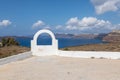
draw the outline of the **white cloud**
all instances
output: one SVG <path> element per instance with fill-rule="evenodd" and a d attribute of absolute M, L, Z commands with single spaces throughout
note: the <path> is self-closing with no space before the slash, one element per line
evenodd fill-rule
<path fill-rule="evenodd" d="M 78 17 L 74 17 L 74 18 L 69 19 L 66 24 L 70 24 L 73 25 L 78 23 L 79 21 Z"/>
<path fill-rule="evenodd" d="M 54 28 L 58 29 L 62 29 L 64 27 L 62 25 L 58 25 Z"/>
<path fill-rule="evenodd" d="M 66 25 L 66 29 L 70 30 L 74 30 L 78 28 L 76 27 L 79 26 L 79 19 L 76 17 L 72 18 L 71 18 L 67 21 Z"/>
<path fill-rule="evenodd" d="M 92 26 L 97 23 L 97 19 L 93 17 L 84 17 L 83 19 L 79 21 L 79 25 L 82 26 L 86 26 L 84 27 L 91 26 Z"/>
<path fill-rule="evenodd" d="M 120 0 L 91 0 L 91 1 L 93 4 L 95 8 L 97 14 L 102 14 L 109 11 L 117 11 L 120 7 Z"/>
<path fill-rule="evenodd" d="M 43 28 L 47 29 L 51 29 L 51 27 L 49 26 L 47 26 Z"/>
<path fill-rule="evenodd" d="M 74 33 L 72 32 L 77 33 L 104 33 L 109 32 L 115 29 L 120 29 L 120 24 L 113 24 L 109 21 L 100 19 L 98 19 L 95 17 L 84 17 L 81 19 L 80 19 L 77 17 L 72 17 L 74 18 L 70 18 L 67 22 L 66 20 L 65 24 L 61 25 L 54 26 L 54 27 L 50 25 L 45 24 L 42 20 L 41 22 L 40 20 L 33 24 L 33 28 L 38 28 L 38 27 L 42 29 L 42 28 L 46 28 L 52 30 L 56 30 L 58 33 L 59 31 L 63 32 Z"/>
<path fill-rule="evenodd" d="M 1 27 L 5 27 L 11 25 L 12 22 L 9 20 L 2 20 L 1 22 L 0 20 L 0 25 Z"/>
<path fill-rule="evenodd" d="M 120 30 L 120 26 L 118 25 L 114 25 L 108 21 L 98 19 L 94 17 L 85 17 L 81 19 L 79 19 L 76 17 L 69 19 L 66 24 L 66 29 L 69 30 L 75 30 L 86 31 L 84 30 L 97 31 L 98 33 L 101 32 L 105 31 L 103 32 L 108 31 L 118 28 L 117 29 L 119 28 Z"/>
<path fill-rule="evenodd" d="M 44 21 L 39 20 L 33 24 L 32 28 L 35 28 L 40 27 L 46 24 L 43 22 Z"/>

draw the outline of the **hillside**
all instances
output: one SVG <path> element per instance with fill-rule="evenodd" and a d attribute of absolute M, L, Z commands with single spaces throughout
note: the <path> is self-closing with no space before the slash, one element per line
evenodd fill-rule
<path fill-rule="evenodd" d="M 0 43 L 1 43 L 0 50 L 0 58 L 9 57 L 7 56 L 15 55 L 21 53 L 26 52 L 30 50 L 30 48 L 20 46 L 19 43 L 20 42 L 18 42 L 13 38 L 15 37 L 3 37 L 5 38 L 1 38 L 1 42 Z"/>
<path fill-rule="evenodd" d="M 2 58 L 14 55 L 19 54 L 25 52 L 30 51 L 30 48 L 18 46 L 4 46 L 6 47 L 1 47 L 0 50 L 0 58 Z"/>
<path fill-rule="evenodd" d="M 65 50 L 76 51 L 107 51 L 120 52 L 120 43 L 107 43 L 105 44 L 92 44 L 80 46 L 76 46 L 64 48 L 61 50 Z"/>

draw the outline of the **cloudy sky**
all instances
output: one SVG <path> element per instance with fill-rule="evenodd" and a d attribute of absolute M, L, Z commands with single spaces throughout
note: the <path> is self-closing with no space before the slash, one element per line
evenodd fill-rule
<path fill-rule="evenodd" d="M 120 0 L 0 0 L 0 36 L 11 35 L 30 35 L 34 34 L 37 31 L 41 29 L 46 28 L 51 30 L 56 33 L 72 33 L 76 34 L 85 33 L 107 33 L 115 29 L 120 29 Z"/>

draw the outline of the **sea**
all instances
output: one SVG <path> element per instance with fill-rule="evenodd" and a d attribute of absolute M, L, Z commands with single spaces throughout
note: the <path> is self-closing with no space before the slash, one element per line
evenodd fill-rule
<path fill-rule="evenodd" d="M 73 46 L 76 46 L 89 44 L 93 44 L 104 43 L 101 39 L 88 39 L 74 38 L 58 38 L 57 37 L 59 46 L 57 47 L 62 48 Z M 30 43 L 32 39 L 33 38 L 29 38 L 19 37 L 15 39 L 19 42 L 20 46 L 30 47 Z M 37 39 L 37 45 L 51 45 L 52 43 L 52 39 L 50 38 L 45 37 L 41 37 Z"/>

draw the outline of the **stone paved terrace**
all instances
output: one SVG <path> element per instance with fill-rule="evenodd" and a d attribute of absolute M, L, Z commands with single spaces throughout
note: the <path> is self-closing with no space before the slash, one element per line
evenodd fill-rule
<path fill-rule="evenodd" d="M 22 60 L 17 61 L 2 65 L 0 65 L 0 80 L 120 80 L 120 60 L 102 59 L 91 59 L 73 58 L 61 57 L 55 56 L 37 57 L 33 56 Z"/>

